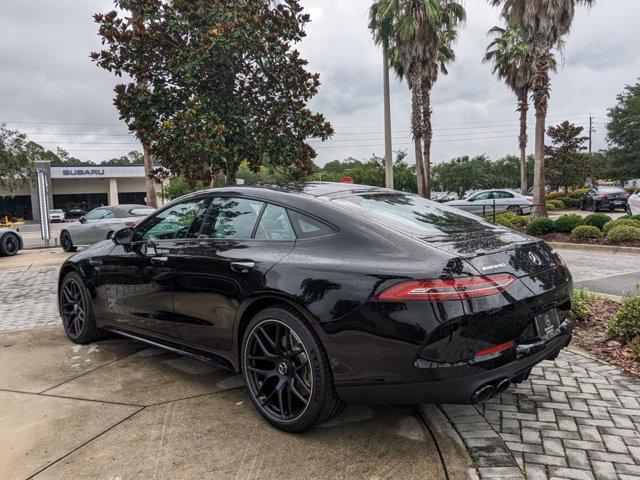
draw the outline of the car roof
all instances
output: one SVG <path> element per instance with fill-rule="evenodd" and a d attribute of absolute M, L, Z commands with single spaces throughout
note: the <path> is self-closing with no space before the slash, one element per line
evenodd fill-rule
<path fill-rule="evenodd" d="M 123 204 L 119 205 L 114 205 L 98 207 L 93 210 L 103 209 L 113 211 L 116 216 L 129 216 L 129 212 L 134 209 L 148 209 L 155 210 L 154 208 L 146 205 L 130 204 Z"/>

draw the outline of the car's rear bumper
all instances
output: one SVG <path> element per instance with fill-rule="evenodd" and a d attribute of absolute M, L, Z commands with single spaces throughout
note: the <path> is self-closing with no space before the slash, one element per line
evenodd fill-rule
<path fill-rule="evenodd" d="M 386 404 L 406 404 L 429 403 L 464 404 L 473 403 L 473 394 L 486 385 L 495 385 L 506 379 L 510 381 L 521 379 L 526 376 L 531 368 L 543 360 L 555 358 L 562 349 L 569 345 L 572 335 L 570 331 L 557 337 L 545 344 L 543 348 L 531 354 L 489 370 L 477 369 L 473 374 L 433 382 L 371 385 L 335 385 L 340 398 L 347 403 Z M 474 370 L 471 366 L 468 370 Z"/>

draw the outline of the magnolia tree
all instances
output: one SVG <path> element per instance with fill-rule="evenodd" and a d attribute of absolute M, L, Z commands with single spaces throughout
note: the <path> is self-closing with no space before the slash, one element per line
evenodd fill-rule
<path fill-rule="evenodd" d="M 216 1 L 200 0 L 166 2 L 161 0 L 116 0 L 116 11 L 95 15 L 105 49 L 90 56 L 99 66 L 132 81 L 117 85 L 115 103 L 121 117 L 161 164 L 193 185 L 203 180 L 215 186 L 221 173 L 228 183 L 234 183 L 238 168 L 245 161 L 254 172 L 264 164 L 280 169 L 296 180 L 310 174 L 316 153 L 305 141 L 310 138 L 325 140 L 333 134 L 332 128 L 322 115 L 311 111 L 306 105 L 319 90 L 319 75 L 307 71 L 307 62 L 293 46 L 305 37 L 304 27 L 310 20 L 297 0 Z"/>

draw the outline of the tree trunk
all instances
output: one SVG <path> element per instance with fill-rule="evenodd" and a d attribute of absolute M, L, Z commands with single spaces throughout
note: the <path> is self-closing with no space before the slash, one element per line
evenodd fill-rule
<path fill-rule="evenodd" d="M 422 155 L 422 131 L 421 112 L 420 89 L 420 83 L 419 76 L 415 73 L 410 73 L 410 86 L 412 93 L 412 114 L 411 123 L 412 135 L 414 140 L 416 161 L 417 184 L 419 196 L 425 196 L 426 189 L 423 160 Z"/>
<path fill-rule="evenodd" d="M 534 63 L 534 71 L 532 79 L 532 87 L 534 104 L 536 112 L 535 153 L 534 182 L 534 202 L 533 217 L 547 217 L 545 182 L 545 125 L 548 108 L 548 104 L 550 88 L 549 73 L 549 45 L 540 45 Z"/>
<path fill-rule="evenodd" d="M 527 129 L 528 99 L 528 91 L 524 90 L 519 94 L 518 103 L 518 110 L 520 113 L 520 132 L 519 137 L 520 159 L 520 188 L 521 194 L 526 195 L 528 191 L 527 161 L 526 150 L 528 142 Z"/>
<path fill-rule="evenodd" d="M 143 154 L 145 175 L 146 197 L 146 201 L 147 205 L 153 208 L 158 208 L 158 204 L 156 192 L 155 187 L 155 182 L 152 176 L 152 171 L 154 170 L 152 157 L 149 153 L 146 145 L 143 145 Z"/>
<path fill-rule="evenodd" d="M 390 80 L 389 75 L 388 40 L 383 40 L 383 67 L 384 71 L 383 75 L 384 95 L 384 113 L 385 135 L 385 182 L 386 188 L 394 189 L 392 141 L 390 103 Z"/>
<path fill-rule="evenodd" d="M 430 92 L 431 86 L 429 82 L 422 80 L 422 115 L 423 129 L 424 143 L 425 195 L 426 198 L 431 198 L 431 179 L 430 175 L 431 171 L 431 145 L 433 134 L 431 119 L 432 112 L 430 98 Z"/>

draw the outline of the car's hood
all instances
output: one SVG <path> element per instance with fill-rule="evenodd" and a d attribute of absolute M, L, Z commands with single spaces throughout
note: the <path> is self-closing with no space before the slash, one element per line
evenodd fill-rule
<path fill-rule="evenodd" d="M 556 263 L 555 255 L 550 247 L 540 240 L 507 229 L 501 230 L 496 229 L 490 232 L 486 231 L 470 232 L 453 235 L 423 239 L 431 246 L 451 254 L 462 257 L 482 274 L 504 272 L 510 273 L 518 277 L 527 276 L 554 267 Z"/>

